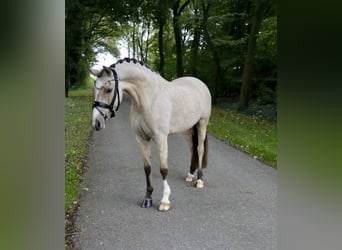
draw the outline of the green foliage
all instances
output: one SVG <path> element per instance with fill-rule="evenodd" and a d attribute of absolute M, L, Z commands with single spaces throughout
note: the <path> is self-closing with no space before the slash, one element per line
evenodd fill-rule
<path fill-rule="evenodd" d="M 277 57 L 277 18 L 276 16 L 272 16 L 263 20 L 260 31 L 257 41 L 258 50 L 257 57 L 259 59 L 267 60 L 274 65 L 276 65 Z"/>
<path fill-rule="evenodd" d="M 65 212 L 67 213 L 71 212 L 75 204 L 77 204 L 78 197 L 77 197 L 80 181 L 80 176 L 83 171 L 84 165 L 88 152 L 88 141 L 91 131 L 90 121 L 91 119 L 91 114 L 90 110 L 92 99 L 92 93 L 90 89 L 70 91 L 69 98 L 66 98 L 65 109 L 65 186 Z"/>
<path fill-rule="evenodd" d="M 66 81 L 72 86 L 76 87 L 85 86 L 88 78 L 88 69 L 95 60 L 96 53 L 107 51 L 116 56 L 118 55 L 117 42 L 124 40 L 129 48 L 129 56 L 143 60 L 156 70 L 160 69 L 160 55 L 158 37 L 158 32 L 161 24 L 163 24 L 163 54 L 165 59 L 163 71 L 165 78 L 170 80 L 176 78 L 176 51 L 175 36 L 173 28 L 173 16 L 172 7 L 176 0 L 155 1 L 147 0 L 119 0 L 115 1 L 101 0 L 91 1 L 67 0 L 66 5 Z M 177 21 L 181 29 L 182 43 L 183 70 L 185 75 L 192 75 L 195 67 L 197 76 L 208 84 L 211 89 L 217 89 L 216 97 L 238 97 L 240 90 L 249 34 L 253 20 L 253 9 L 256 1 L 224 0 L 193 0 L 184 9 Z M 260 0 L 263 10 L 263 19 L 257 39 L 257 45 L 251 91 L 250 96 L 262 103 L 275 103 L 277 80 L 277 28 L 276 3 L 272 0 Z M 212 52 L 203 32 L 204 12 L 202 8 L 202 3 L 209 6 L 208 18 L 206 24 L 210 39 L 218 56 L 220 75 L 216 77 L 217 67 L 212 56 Z M 193 49 L 195 29 L 200 31 L 199 40 L 197 50 Z M 194 50 L 197 56 L 194 63 Z M 187 2 L 182 0 L 179 6 Z"/>
<path fill-rule="evenodd" d="M 255 67 L 258 74 L 255 80 L 256 84 L 255 93 L 259 104 L 276 103 L 277 93 L 276 95 L 277 86 L 276 82 L 277 76 L 277 17 L 272 15 L 271 17 L 264 19 L 261 24 L 261 28 L 257 40 L 257 52 L 255 58 Z"/>
<path fill-rule="evenodd" d="M 266 86 L 264 81 L 261 81 L 257 83 L 258 85 L 256 92 L 257 99 L 257 103 L 262 105 L 267 104 L 272 104 L 276 103 L 277 99 L 276 89 L 272 89 L 271 87 Z"/>
<path fill-rule="evenodd" d="M 127 1 L 119 0 L 115 1 L 99 0 L 94 1 L 88 0 L 81 1 L 77 0 L 68 0 L 66 3 L 66 59 L 65 72 L 67 85 L 74 88 L 84 87 L 90 65 L 95 59 L 96 54 L 102 51 L 108 51 L 114 55 L 118 55 L 118 50 L 116 47 L 116 42 L 122 34 L 118 28 L 121 22 L 126 22 L 131 13 L 132 9 L 136 10 L 142 1 Z"/>

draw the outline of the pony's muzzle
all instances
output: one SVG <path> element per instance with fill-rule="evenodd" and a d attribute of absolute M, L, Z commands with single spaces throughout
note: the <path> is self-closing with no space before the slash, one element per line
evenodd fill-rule
<path fill-rule="evenodd" d="M 101 128 L 102 130 L 102 126 L 99 120 L 97 119 L 95 121 L 95 125 L 94 127 L 98 132 Z"/>
<path fill-rule="evenodd" d="M 106 116 L 105 117 L 104 113 L 102 117 L 101 114 L 97 108 L 94 108 L 93 111 L 92 120 L 91 124 L 94 130 L 98 131 L 105 128 Z"/>

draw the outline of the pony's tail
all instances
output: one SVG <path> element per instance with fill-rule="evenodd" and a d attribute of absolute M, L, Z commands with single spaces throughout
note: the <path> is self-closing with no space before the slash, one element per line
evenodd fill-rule
<path fill-rule="evenodd" d="M 205 137 L 204 144 L 204 151 L 202 161 L 202 168 L 206 168 L 207 166 L 208 149 L 208 141 L 207 132 Z"/>
<path fill-rule="evenodd" d="M 198 143 L 198 129 L 196 125 L 193 126 L 192 143 L 193 147 L 192 148 L 193 152 L 192 153 L 192 160 L 191 165 L 196 167 L 197 168 L 199 163 L 198 158 L 198 149 L 197 151 Z M 206 168 L 207 166 L 208 145 L 208 142 L 207 133 L 204 142 L 204 151 L 202 161 L 202 168 Z"/>

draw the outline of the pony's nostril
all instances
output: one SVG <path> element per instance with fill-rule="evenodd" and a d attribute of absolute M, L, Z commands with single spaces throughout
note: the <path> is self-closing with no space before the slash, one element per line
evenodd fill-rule
<path fill-rule="evenodd" d="M 95 124 L 95 128 L 96 130 L 100 130 L 101 126 L 101 125 L 99 121 L 99 120 L 96 119 Z"/>

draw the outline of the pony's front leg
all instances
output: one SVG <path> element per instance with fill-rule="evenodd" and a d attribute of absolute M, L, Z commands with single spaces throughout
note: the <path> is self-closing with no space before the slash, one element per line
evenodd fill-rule
<path fill-rule="evenodd" d="M 144 169 L 146 177 L 146 185 L 147 183 L 146 193 L 144 198 L 141 204 L 141 207 L 146 208 L 148 208 L 152 206 L 152 196 L 153 188 L 151 184 L 151 154 L 150 141 L 148 141 L 137 136 L 136 138 L 141 150 L 144 162 Z"/>
<path fill-rule="evenodd" d="M 169 198 L 169 197 L 171 193 L 170 187 L 167 181 L 168 172 L 168 168 L 167 161 L 168 153 L 167 136 L 160 138 L 157 142 L 157 144 L 159 149 L 160 159 L 160 172 L 162 176 L 163 182 L 163 194 L 159 208 L 159 211 L 168 211 L 170 208 L 171 204 Z"/>

